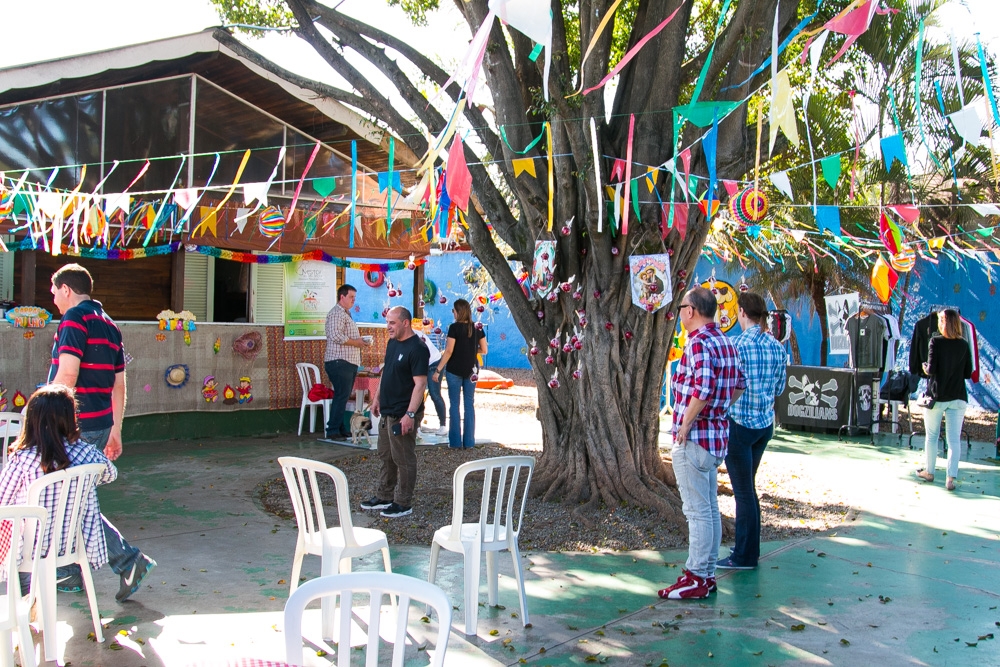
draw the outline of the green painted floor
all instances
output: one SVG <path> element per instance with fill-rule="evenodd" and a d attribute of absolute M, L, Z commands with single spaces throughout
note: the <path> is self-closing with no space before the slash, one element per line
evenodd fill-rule
<path fill-rule="evenodd" d="M 874 447 L 864 439 L 840 443 L 836 438 L 780 432 L 766 454 L 770 461 L 814 466 L 848 488 L 855 513 L 838 529 L 797 540 L 768 544 L 757 571 L 719 572 L 718 593 L 705 601 L 660 601 L 655 592 L 678 577 L 686 552 L 524 553 L 531 628 L 523 628 L 509 558 L 500 557 L 500 608 L 487 608 L 484 586 L 476 636 L 464 636 L 461 558 L 443 552 L 438 580 L 456 606 L 447 664 L 462 665 L 707 665 L 1000 665 L 1000 522 L 1000 472 L 992 447 L 978 442 L 962 460 L 958 491 L 946 492 L 941 468 L 935 485 L 913 481 L 922 452 L 899 448 L 893 436 Z M 100 490 L 102 508 L 133 543 L 160 562 L 138 594 L 123 606 L 113 602 L 119 579 L 106 569 L 94 574 L 108 638 L 102 646 L 88 640 L 90 618 L 83 596 L 59 595 L 61 658 L 75 665 L 160 665 L 221 664 L 242 657 L 283 658 L 282 614 L 296 533 L 294 522 L 266 515 L 253 499 L 256 485 L 279 474 L 275 458 L 290 454 L 331 461 L 355 452 L 289 436 L 270 438 L 161 442 L 130 445 L 120 462 L 120 481 Z M 427 547 L 392 548 L 394 571 L 425 578 L 429 552 Z M 380 569 L 377 557 L 355 560 L 355 571 Z M 307 557 L 303 576 L 317 576 L 319 559 Z M 411 650 L 409 664 L 427 664 L 427 651 Z M 418 642 L 437 628 L 416 622 Z M 331 664 L 311 650 L 307 664 Z"/>

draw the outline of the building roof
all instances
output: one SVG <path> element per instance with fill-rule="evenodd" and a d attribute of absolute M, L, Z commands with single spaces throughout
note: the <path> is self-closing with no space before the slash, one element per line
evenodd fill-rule
<path fill-rule="evenodd" d="M 306 87 L 308 80 L 278 66 L 240 42 L 224 28 L 211 28 L 197 33 L 51 60 L 0 69 L 0 106 L 186 74 L 197 74 L 309 135 L 345 153 L 349 153 L 349 141 L 358 140 L 358 162 L 372 171 L 387 171 L 388 134 L 370 120 L 335 99 L 320 94 Z M 396 161 L 401 167 L 413 166 L 418 159 L 400 142 L 396 142 Z M 403 172 L 406 181 L 412 172 Z"/>

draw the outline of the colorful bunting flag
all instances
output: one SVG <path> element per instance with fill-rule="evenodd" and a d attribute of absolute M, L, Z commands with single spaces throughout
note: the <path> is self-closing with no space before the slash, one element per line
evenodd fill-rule
<path fill-rule="evenodd" d="M 884 259 L 880 253 L 872 269 L 871 278 L 871 285 L 882 303 L 888 303 L 891 297 L 892 292 L 896 286 L 898 281 L 898 274 Z"/>
<path fill-rule="evenodd" d="M 824 206 L 816 207 L 815 216 L 816 214 L 817 225 L 820 232 L 829 231 L 836 237 L 841 236 L 841 223 L 839 207 L 835 206 Z"/>
<path fill-rule="evenodd" d="M 516 158 L 511 160 L 515 178 L 523 173 L 527 173 L 532 177 L 537 178 L 534 158 Z"/>
<path fill-rule="evenodd" d="M 769 174 L 769 179 L 775 187 L 789 199 L 794 200 L 793 193 L 787 171 L 782 171 Z"/>
<path fill-rule="evenodd" d="M 903 138 L 901 133 L 882 138 L 880 141 L 881 148 L 886 171 L 890 171 L 894 160 L 900 162 L 906 169 L 908 165 Z"/>
<path fill-rule="evenodd" d="M 824 178 L 832 189 L 836 189 L 841 173 L 841 159 L 839 155 L 832 155 L 821 160 L 821 167 Z"/>
<path fill-rule="evenodd" d="M 880 213 L 879 230 L 879 236 L 889 253 L 894 255 L 899 253 L 902 247 L 902 240 L 900 231 L 898 226 L 887 217 L 884 212 Z"/>
<path fill-rule="evenodd" d="M 463 143 L 460 136 L 456 134 L 449 152 L 447 168 L 446 186 L 449 197 L 462 211 L 468 211 L 469 199 L 471 194 L 472 176 L 466 163 Z"/>

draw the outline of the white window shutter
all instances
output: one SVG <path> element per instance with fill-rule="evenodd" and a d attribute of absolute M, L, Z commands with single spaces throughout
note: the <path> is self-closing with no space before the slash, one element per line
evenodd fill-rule
<path fill-rule="evenodd" d="M 251 282 L 252 286 L 251 305 L 251 322 L 259 324 L 275 324 L 280 325 L 284 323 L 284 264 L 251 264 Z"/>
<path fill-rule="evenodd" d="M 214 257 L 197 253 L 186 253 L 184 260 L 184 290 L 183 309 L 189 311 L 194 314 L 198 322 L 211 322 L 214 317 L 214 285 L 215 281 L 214 270 Z"/>
<path fill-rule="evenodd" d="M 14 253 L 15 252 L 0 252 L 0 300 L 8 301 L 13 300 Z M 9 246 L 13 241 L 13 235 L 4 235 L 4 242 Z"/>

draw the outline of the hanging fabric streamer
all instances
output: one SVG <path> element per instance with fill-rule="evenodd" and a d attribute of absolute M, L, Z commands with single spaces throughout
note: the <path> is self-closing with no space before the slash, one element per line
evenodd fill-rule
<path fill-rule="evenodd" d="M 206 181 L 205 185 L 192 201 L 188 201 L 189 206 L 185 207 L 180 201 L 182 208 L 186 209 L 184 214 L 179 221 L 175 229 L 175 233 L 180 233 L 186 223 L 190 218 L 192 214 L 196 209 L 198 204 L 214 178 L 221 161 L 221 155 L 216 152 L 213 167 Z M 177 199 L 175 194 L 175 200 Z"/>
<path fill-rule="evenodd" d="M 472 177 L 466 162 L 464 150 L 464 145 L 460 136 L 456 135 L 449 153 L 447 169 L 446 187 L 450 200 L 456 204 L 460 210 L 468 212 L 469 207 L 469 201 L 471 193 Z"/>
<path fill-rule="evenodd" d="M 615 2 L 611 5 L 598 25 L 590 41 L 578 68 L 580 81 L 578 90 L 565 97 L 568 98 L 581 94 L 583 90 L 583 78 L 584 68 L 587 61 L 599 38 L 605 29 L 619 6 L 623 0 L 615 0 Z"/>
<path fill-rule="evenodd" d="M 626 66 L 648 42 L 666 27 L 673 19 L 687 0 L 683 0 L 676 9 L 662 22 L 649 33 L 645 36 L 631 49 L 627 52 L 613 69 L 596 85 L 583 91 L 583 94 L 586 95 L 604 86 Z M 732 0 L 726 0 L 726 9 L 731 1 Z M 722 13 L 725 14 L 725 8 Z"/>
<path fill-rule="evenodd" d="M 244 203 L 248 204 L 255 203 L 254 209 L 249 209 L 244 215 L 238 215 L 233 222 L 239 223 L 243 219 L 248 218 L 268 204 L 267 196 L 279 169 L 282 166 L 286 152 L 286 147 L 282 146 L 279 151 L 278 158 L 266 182 L 262 183 L 244 184 L 243 188 L 244 194 Z"/>
<path fill-rule="evenodd" d="M 186 156 L 181 154 L 181 163 L 169 189 L 163 197 L 152 224 L 151 224 L 145 237 L 142 243 L 143 247 L 147 246 L 152 237 L 159 227 L 162 216 L 168 204 L 167 203 L 175 188 L 186 163 Z"/>
<path fill-rule="evenodd" d="M 518 155 L 524 155 L 533 149 L 545 136 L 545 127 L 546 123 L 543 123 L 542 129 L 539 135 L 534 138 L 523 150 L 514 149 L 511 145 L 507 137 L 504 124 L 500 126 L 500 135 L 505 145 L 514 153 Z"/>
<path fill-rule="evenodd" d="M 705 135 L 702 143 L 709 176 L 709 184 L 705 199 L 709 201 L 708 213 L 706 217 L 706 221 L 711 221 L 715 212 L 715 208 L 714 203 L 716 199 L 715 195 L 717 176 L 717 151 L 718 129 L 718 120 L 717 117 L 711 128 Z"/>
<path fill-rule="evenodd" d="M 635 121 L 635 114 L 630 114 L 626 153 L 626 163 L 625 182 L 631 184 L 632 164 L 633 145 Z M 621 230 L 623 235 L 628 235 L 628 213 L 631 191 L 631 187 L 627 187 L 625 193 L 625 199 Z"/>
<path fill-rule="evenodd" d="M 551 122 L 546 122 L 545 126 L 547 141 L 548 165 L 548 210 L 547 231 L 551 233 L 554 219 L 554 171 L 553 144 L 551 126 Z"/>
<path fill-rule="evenodd" d="M 691 100 L 692 104 L 697 102 L 706 82 L 708 72 L 717 42 L 714 39 L 707 55 L 694 89 Z M 715 33 L 715 35 L 719 35 L 722 30 L 722 25 L 728 13 L 732 0 L 725 0 L 718 17 Z M 678 6 L 678 11 L 683 3 Z M 672 14 L 670 18 L 674 18 Z M 775 41 L 775 47 L 777 46 Z"/>
<path fill-rule="evenodd" d="M 320 142 L 317 142 L 313 149 L 301 175 L 295 190 L 286 219 L 289 223 L 292 222 L 296 207 L 303 185 L 310 170 L 317 156 L 321 146 Z M 239 173 L 237 179 L 239 178 Z"/>
<path fill-rule="evenodd" d="M 597 213 L 598 215 L 597 228 L 598 233 L 602 232 L 603 218 L 603 199 L 601 195 L 600 160 L 596 122 L 595 117 L 590 117 L 590 129 L 593 155 L 595 186 L 595 191 L 597 199 Z"/>
<path fill-rule="evenodd" d="M 947 117 L 944 104 L 943 93 L 939 80 L 935 80 L 934 84 L 939 108 L 941 115 Z M 954 152 L 949 144 L 948 154 L 949 156 L 949 162 L 952 172 L 954 181 L 957 185 L 959 182 L 955 163 Z M 961 192 L 961 188 L 956 187 L 956 195 L 959 201 L 962 199 Z"/>
<path fill-rule="evenodd" d="M 355 139 L 351 143 L 351 154 L 352 160 L 351 183 L 350 226 L 350 232 L 349 247 L 354 248 L 357 214 L 357 143 Z"/>

